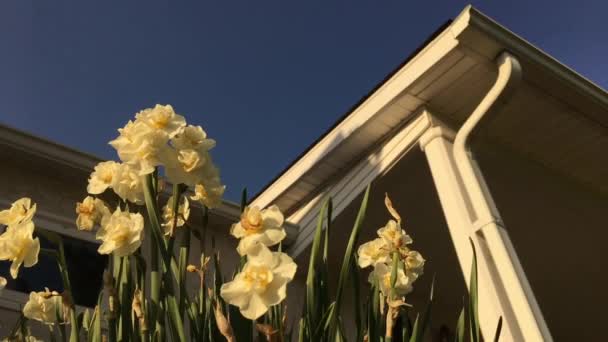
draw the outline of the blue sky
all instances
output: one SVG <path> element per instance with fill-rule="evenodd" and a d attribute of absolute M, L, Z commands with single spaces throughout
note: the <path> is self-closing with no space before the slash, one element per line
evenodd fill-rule
<path fill-rule="evenodd" d="M 138 110 L 159 103 L 170 103 L 192 123 L 201 125 L 219 142 L 213 154 L 228 185 L 227 199 L 237 200 L 241 187 L 247 186 L 252 194 L 261 188 L 377 83 L 447 19 L 455 17 L 467 3 L 462 1 L 370 1 L 173 1 L 49 1 L 13 1 L 0 2 L 0 122 L 109 159 L 117 157 L 107 144 L 116 134 L 115 129 L 122 126 Z M 602 1 L 480 1 L 472 3 L 482 11 L 604 88 L 608 88 L 608 23 L 606 19 L 608 4 Z"/>

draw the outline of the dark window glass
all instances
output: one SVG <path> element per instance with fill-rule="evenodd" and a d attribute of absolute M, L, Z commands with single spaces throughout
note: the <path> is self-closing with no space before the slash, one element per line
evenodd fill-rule
<path fill-rule="evenodd" d="M 77 305 L 92 307 L 96 305 L 98 293 L 101 289 L 103 272 L 107 265 L 108 256 L 97 254 L 98 244 L 65 236 L 62 236 L 74 300 Z M 43 291 L 45 287 L 59 292 L 63 291 L 62 282 L 56 260 L 41 253 L 37 264 L 30 268 L 20 267 L 18 279 L 13 279 L 10 275 L 10 262 L 0 262 L 0 274 L 8 280 L 7 288 L 26 293 L 33 291 Z M 41 247 L 51 249 L 56 247 L 41 236 L 37 235 L 41 242 Z"/>

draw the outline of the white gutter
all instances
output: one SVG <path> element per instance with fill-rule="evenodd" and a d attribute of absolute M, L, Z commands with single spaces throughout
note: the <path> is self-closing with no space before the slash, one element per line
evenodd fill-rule
<path fill-rule="evenodd" d="M 498 75 L 495 83 L 473 112 L 461 127 L 456 136 L 453 146 L 453 151 L 455 162 L 461 176 L 465 190 L 472 207 L 473 237 L 477 250 L 487 261 L 495 266 L 495 272 L 491 275 L 498 277 L 497 281 L 502 286 L 520 330 L 526 341 L 549 341 L 553 340 L 508 234 L 482 174 L 468 144 L 469 138 L 479 123 L 490 114 L 497 113 L 496 108 L 505 103 L 505 99 L 519 83 L 521 79 L 521 68 L 517 58 L 505 52 L 500 55 L 496 62 L 498 66 Z"/>

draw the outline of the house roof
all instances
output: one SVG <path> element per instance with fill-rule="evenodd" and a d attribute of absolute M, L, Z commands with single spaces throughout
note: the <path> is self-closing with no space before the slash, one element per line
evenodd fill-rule
<path fill-rule="evenodd" d="M 604 181 L 608 168 L 596 162 L 598 153 L 608 148 L 608 94 L 602 89 L 472 7 L 468 5 L 455 20 L 444 26 L 331 128 L 253 199 L 254 204 L 263 207 L 273 203 L 288 213 L 294 212 L 373 149 L 413 119 L 417 109 L 424 107 L 455 129 L 465 120 L 492 85 L 496 76 L 495 58 L 503 51 L 509 51 L 519 59 L 523 69 L 524 81 L 510 102 L 491 124 L 485 128 L 486 141 L 542 164 L 573 179 L 605 196 L 608 192 L 608 184 Z M 563 158 L 566 151 L 569 158 Z"/>

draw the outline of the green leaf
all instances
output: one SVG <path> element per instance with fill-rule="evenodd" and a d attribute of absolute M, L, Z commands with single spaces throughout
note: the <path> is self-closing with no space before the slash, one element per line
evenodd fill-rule
<path fill-rule="evenodd" d="M 165 281 L 163 282 L 167 304 L 167 311 L 169 314 L 169 322 L 179 337 L 179 340 L 186 340 L 183 323 L 173 288 L 173 279 L 175 279 L 175 275 L 172 269 L 172 262 L 175 262 L 167 250 L 166 241 L 164 240 L 159 219 L 160 213 L 156 199 L 156 194 L 153 190 L 153 176 L 148 175 L 143 178 L 143 183 L 145 202 L 151 229 L 150 229 L 156 248 L 152 247 L 152 251 L 156 250 L 160 251 L 163 263 L 163 268 L 166 273 Z M 158 290 L 153 286 L 153 295 Z M 156 299 L 152 297 L 153 302 Z M 159 284 L 153 285 L 158 286 Z"/>
<path fill-rule="evenodd" d="M 433 278 L 430 291 L 429 300 L 425 312 L 422 316 L 418 316 L 414 324 L 410 341 L 411 342 L 424 341 L 424 336 L 430 324 L 430 320 L 434 295 L 434 290 L 435 276 Z"/>
<path fill-rule="evenodd" d="M 351 278 L 353 291 L 354 313 L 355 324 L 356 330 L 356 341 L 361 341 L 363 338 L 363 328 L 361 308 L 361 297 L 360 284 L 360 275 L 357 263 L 356 258 L 354 258 L 351 264 L 351 270 L 352 274 Z"/>
<path fill-rule="evenodd" d="M 100 291 L 98 298 L 97 305 L 94 310 L 93 315 L 91 319 L 91 326 L 88 331 L 87 340 L 89 342 L 101 342 L 101 307 L 103 295 L 103 291 Z"/>
<path fill-rule="evenodd" d="M 402 341 L 407 341 L 411 338 L 412 332 L 412 327 L 411 322 L 408 315 L 407 310 L 402 308 L 400 316 L 402 325 Z"/>
<path fill-rule="evenodd" d="M 300 318 L 299 323 L 299 336 L 298 341 L 300 342 L 304 342 L 308 340 L 305 335 L 305 333 L 307 329 L 306 322 L 304 318 Z"/>
<path fill-rule="evenodd" d="M 306 313 L 305 315 L 308 319 L 311 330 L 316 330 L 319 323 L 318 311 L 317 303 L 319 303 L 317 289 L 318 291 L 317 281 L 318 277 L 317 273 L 317 269 L 322 232 L 323 225 L 325 214 L 329 204 L 329 198 L 324 201 L 318 217 L 317 228 L 316 228 L 311 249 L 311 254 L 309 260 L 309 265 L 306 283 Z"/>
<path fill-rule="evenodd" d="M 458 319 L 457 322 L 455 334 L 455 342 L 464 342 L 465 324 L 465 308 L 463 307 L 461 311 Z"/>
<path fill-rule="evenodd" d="M 335 305 L 331 319 L 330 334 L 331 339 L 335 338 L 339 332 L 338 329 L 338 314 L 340 313 L 343 294 L 348 279 L 349 279 L 352 260 L 354 259 L 354 247 L 357 242 L 359 233 L 364 221 L 368 200 L 369 199 L 370 185 L 368 185 L 365 191 L 358 214 L 357 215 L 348 243 L 342 265 L 338 281 Z"/>
<path fill-rule="evenodd" d="M 379 341 L 382 335 L 382 325 L 384 321 L 381 313 L 380 312 L 380 295 L 378 283 L 377 279 L 375 279 L 370 289 L 369 301 L 367 309 L 368 311 L 368 320 L 367 324 L 368 338 L 369 341 Z"/>

